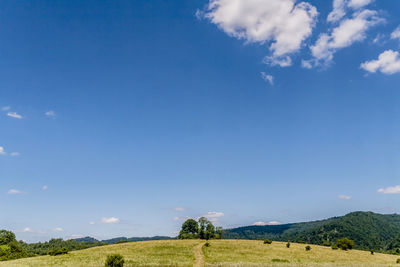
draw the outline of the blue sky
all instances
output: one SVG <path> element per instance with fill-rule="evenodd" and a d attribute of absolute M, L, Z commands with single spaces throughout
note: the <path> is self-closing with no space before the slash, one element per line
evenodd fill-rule
<path fill-rule="evenodd" d="M 31 242 L 55 237 L 92 236 L 97 237 L 175 235 L 185 218 L 205 215 L 215 223 L 224 227 L 257 224 L 297 222 L 331 217 L 358 210 L 370 210 L 383 213 L 400 212 L 399 124 L 400 74 L 400 1 L 347 0 L 323 1 L 266 0 L 126 1 L 44 1 L 0 1 L 0 227 L 14 231 L 18 238 Z"/>

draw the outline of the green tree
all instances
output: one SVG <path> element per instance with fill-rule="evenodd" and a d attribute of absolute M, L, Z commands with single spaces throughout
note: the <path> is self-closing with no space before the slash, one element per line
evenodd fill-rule
<path fill-rule="evenodd" d="M 15 241 L 15 234 L 13 232 L 5 230 L 0 230 L 0 245 L 6 245 L 13 241 Z"/>
<path fill-rule="evenodd" d="M 215 238 L 218 239 L 222 239 L 222 238 L 224 231 L 222 227 L 218 226 L 217 228 L 216 226 L 216 233 Z"/>
<path fill-rule="evenodd" d="M 198 223 L 193 219 L 187 219 L 182 225 L 182 227 L 180 233 L 178 237 L 180 239 L 188 239 L 197 238 L 198 236 L 199 229 L 198 227 Z"/>
<path fill-rule="evenodd" d="M 343 239 L 339 239 L 336 244 L 338 248 L 342 249 L 343 250 L 351 250 L 354 246 L 354 241 L 347 238 L 341 238 Z"/>
<path fill-rule="evenodd" d="M 216 234 L 215 233 L 215 229 L 214 225 L 210 222 L 208 222 L 206 226 L 205 239 L 207 240 L 215 238 Z"/>
<path fill-rule="evenodd" d="M 201 217 L 198 222 L 199 223 L 199 227 L 198 232 L 200 240 L 201 239 L 206 239 L 206 226 L 209 222 L 205 217 Z"/>

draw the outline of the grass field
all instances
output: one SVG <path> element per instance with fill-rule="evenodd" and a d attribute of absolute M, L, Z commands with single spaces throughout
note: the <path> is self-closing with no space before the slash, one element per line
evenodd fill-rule
<path fill-rule="evenodd" d="M 252 266 L 356 266 L 400 266 L 396 261 L 400 256 L 375 253 L 371 256 L 370 252 L 353 250 L 349 251 L 332 250 L 331 248 L 311 245 L 311 251 L 305 251 L 305 244 L 291 244 L 290 248 L 286 248 L 286 243 L 274 242 L 270 245 L 266 245 L 261 241 L 233 240 L 212 240 L 209 247 L 201 246 L 206 242 L 198 240 L 176 240 L 172 241 L 152 241 L 103 246 L 72 252 L 66 255 L 56 256 L 43 256 L 4 262 L 0 262 L 0 266 L 36 267 L 43 266 L 99 267 L 104 265 L 107 254 L 119 253 L 123 255 L 127 266 L 195 266 L 200 266 L 204 264 L 208 266 L 235 266 L 239 267 Z"/>

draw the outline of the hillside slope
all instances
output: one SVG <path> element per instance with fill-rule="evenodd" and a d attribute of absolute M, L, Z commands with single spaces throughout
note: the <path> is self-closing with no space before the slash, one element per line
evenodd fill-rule
<path fill-rule="evenodd" d="M 148 241 L 109 245 L 71 252 L 67 255 L 53 256 L 42 256 L 5 262 L 0 262 L 0 267 L 4 266 L 11 267 L 15 266 L 22 267 L 47 267 L 51 266 L 64 267 L 92 267 L 103 266 L 107 255 L 120 252 L 125 258 L 125 267 L 136 266 L 203 266 L 242 266 L 316 266 L 344 266 L 348 267 L 357 266 L 369 267 L 378 266 L 395 266 L 398 256 L 376 253 L 372 256 L 369 252 L 354 250 L 350 251 L 332 250 L 331 248 L 312 245 L 310 251 L 305 250 L 306 244 L 291 244 L 290 248 L 286 248 L 286 243 L 274 242 L 270 245 L 265 245 L 262 241 L 248 240 L 211 240 L 208 247 L 204 246 L 205 241 L 199 240 L 173 240 L 169 241 Z"/>
<path fill-rule="evenodd" d="M 382 251 L 389 251 L 400 248 L 400 215 L 385 215 L 368 212 L 354 212 L 340 217 L 336 217 L 319 221 L 279 225 L 257 226 L 250 226 L 228 229 L 224 234 L 224 238 L 231 239 L 262 239 L 266 238 L 274 240 L 285 241 L 295 241 L 302 240 L 312 244 L 321 244 L 325 241 L 334 242 L 338 239 L 345 237 L 349 238 L 355 241 L 355 247 L 361 249 L 372 249 Z"/>

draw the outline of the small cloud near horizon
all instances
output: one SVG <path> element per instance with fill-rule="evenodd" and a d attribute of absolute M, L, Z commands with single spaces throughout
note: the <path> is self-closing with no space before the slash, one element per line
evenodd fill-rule
<path fill-rule="evenodd" d="M 383 194 L 400 194 L 400 185 L 397 185 L 397 186 L 382 188 L 381 188 L 376 192 Z"/>
<path fill-rule="evenodd" d="M 343 195 L 339 195 L 338 198 L 344 200 L 350 200 L 351 198 L 351 196 Z"/>
<path fill-rule="evenodd" d="M 120 219 L 115 217 L 108 217 L 110 218 L 105 217 L 101 219 L 101 222 L 105 224 L 112 224 L 119 223 L 120 221 Z"/>
<path fill-rule="evenodd" d="M 23 192 L 19 190 L 15 189 L 11 189 L 6 193 L 13 195 L 18 194 L 22 194 Z"/>
<path fill-rule="evenodd" d="M 181 212 L 185 211 L 185 208 L 181 207 L 177 207 L 173 209 L 176 211 Z"/>
<path fill-rule="evenodd" d="M 279 225 L 283 223 L 276 221 L 265 222 L 259 221 L 252 224 L 256 226 L 260 226 L 275 225 Z"/>

